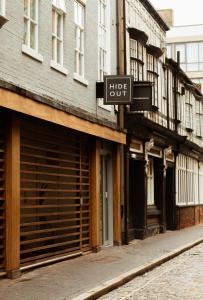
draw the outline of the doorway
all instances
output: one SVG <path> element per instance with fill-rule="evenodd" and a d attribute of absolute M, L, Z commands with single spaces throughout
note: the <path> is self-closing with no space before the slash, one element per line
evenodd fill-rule
<path fill-rule="evenodd" d="M 168 167 L 166 170 L 166 229 L 169 230 L 175 230 L 176 224 L 176 223 L 175 216 L 176 218 L 175 211 L 175 172 L 173 167 Z"/>
<path fill-rule="evenodd" d="M 103 151 L 103 153 L 101 153 L 100 160 L 100 242 L 102 246 L 108 246 L 113 245 L 113 210 L 112 189 L 112 157 L 110 152 Z"/>

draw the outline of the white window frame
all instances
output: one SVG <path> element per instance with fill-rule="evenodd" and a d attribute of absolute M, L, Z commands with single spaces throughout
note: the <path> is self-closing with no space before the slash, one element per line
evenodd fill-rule
<path fill-rule="evenodd" d="M 148 159 L 147 170 L 147 204 L 148 206 L 152 206 L 155 205 L 154 192 L 154 160 L 150 158 Z"/>
<path fill-rule="evenodd" d="M 197 137 L 202 137 L 202 127 L 201 129 L 202 125 L 201 127 L 202 117 L 202 105 L 200 101 L 196 100 L 195 103 L 196 114 L 195 117 L 195 133 Z"/>
<path fill-rule="evenodd" d="M 0 0 L 0 15 L 4 17 L 5 17 L 6 13 L 5 0 Z"/>
<path fill-rule="evenodd" d="M 52 1 L 52 56 L 51 63 L 50 62 L 51 68 L 52 68 L 65 75 L 69 74 L 66 68 L 64 68 L 64 22 L 65 10 L 64 6 L 60 5 L 57 6 L 53 4 L 54 3 L 58 1 Z M 58 16 L 60 16 L 60 25 L 59 23 L 60 29 L 60 35 L 57 34 L 58 20 Z M 60 44 L 60 55 L 58 60 L 58 48 L 57 46 L 59 42 Z"/>
<path fill-rule="evenodd" d="M 111 69 L 110 50 L 110 27 L 111 29 L 110 22 L 110 0 L 98 0 L 98 81 L 103 81 L 103 76 L 111 73 Z M 112 111 L 112 106 L 110 105 L 104 105 L 103 103 L 103 99 L 99 99 L 99 106 L 104 109 L 110 112 Z M 103 5 L 105 7 L 104 24 L 100 22 L 101 16 L 101 12 L 100 7 Z M 100 63 L 100 58 L 101 50 L 104 56 L 102 62 L 102 66 Z"/>
<path fill-rule="evenodd" d="M 75 31 L 75 68 L 74 79 L 82 83 L 87 86 L 88 84 L 87 80 L 85 80 L 85 7 L 84 3 L 80 1 L 74 0 L 74 11 Z M 79 16 L 80 11 L 81 12 L 81 16 Z"/>
<path fill-rule="evenodd" d="M 28 9 L 27 14 L 27 15 L 24 13 L 24 25 L 27 29 L 26 30 L 27 32 L 26 41 L 24 36 L 24 42 L 22 46 L 22 52 L 41 62 L 43 61 L 43 56 L 38 53 L 39 37 L 39 32 L 38 34 L 39 28 L 39 1 L 37 0 L 35 0 L 35 20 L 31 18 L 31 0 L 27 0 Z M 35 36 L 34 47 L 31 46 L 31 23 L 34 24 L 35 30 Z M 24 29 L 24 33 L 25 35 L 25 27 Z M 24 8 L 24 12 L 25 12 L 25 6 Z"/>

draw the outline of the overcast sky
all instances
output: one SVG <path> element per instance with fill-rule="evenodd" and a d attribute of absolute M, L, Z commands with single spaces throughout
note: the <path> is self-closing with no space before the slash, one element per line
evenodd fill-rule
<path fill-rule="evenodd" d="M 174 11 L 174 25 L 186 25 L 199 24 L 203 24 L 203 0 L 154 0 L 150 0 L 150 1 L 155 8 L 158 9 L 172 8 Z"/>

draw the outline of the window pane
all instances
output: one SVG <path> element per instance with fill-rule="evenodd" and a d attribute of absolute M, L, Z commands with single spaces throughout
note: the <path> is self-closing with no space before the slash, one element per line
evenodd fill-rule
<path fill-rule="evenodd" d="M 62 16 L 59 14 L 57 14 L 57 37 L 61 38 L 62 34 L 61 30 L 62 24 Z"/>
<path fill-rule="evenodd" d="M 199 62 L 202 62 L 203 64 L 203 42 L 199 43 Z"/>
<path fill-rule="evenodd" d="M 180 64 L 180 68 L 181 67 L 183 71 L 186 71 L 186 64 Z"/>
<path fill-rule="evenodd" d="M 198 62 L 198 44 L 196 43 L 188 43 L 187 46 L 187 62 L 191 63 L 194 62 Z"/>
<path fill-rule="evenodd" d="M 55 30 L 56 26 L 55 28 L 56 24 L 56 20 L 55 15 L 56 14 L 55 10 L 52 10 L 52 33 L 55 34 L 56 33 Z"/>
<path fill-rule="evenodd" d="M 28 22 L 30 22 L 26 19 L 24 19 L 24 44 L 28 45 Z"/>
<path fill-rule="evenodd" d="M 186 61 L 185 58 L 185 45 L 183 45 L 179 44 L 181 45 L 176 45 L 176 57 L 177 55 L 178 50 L 180 53 L 180 62 L 185 62 Z M 177 57 L 174 58 L 177 59 Z"/>
<path fill-rule="evenodd" d="M 83 75 L 83 55 L 79 54 L 79 73 L 82 77 Z"/>
<path fill-rule="evenodd" d="M 192 64 L 187 64 L 187 71 L 198 71 L 198 63 L 190 63 Z"/>
<path fill-rule="evenodd" d="M 27 17 L 28 15 L 28 0 L 24 0 L 24 13 Z"/>
<path fill-rule="evenodd" d="M 57 41 L 57 62 L 58 64 L 62 64 L 61 58 L 62 56 L 62 44 L 58 39 Z"/>
<path fill-rule="evenodd" d="M 31 22 L 30 25 L 30 47 L 33 49 L 37 48 L 36 47 L 36 26 L 35 24 Z"/>
<path fill-rule="evenodd" d="M 202 70 L 203 72 L 203 63 L 200 63 L 199 67 L 201 72 Z"/>
<path fill-rule="evenodd" d="M 30 0 L 30 15 L 31 19 L 32 19 L 36 21 L 36 0 Z"/>
<path fill-rule="evenodd" d="M 52 60 L 55 60 L 55 44 L 56 38 L 52 37 Z"/>
<path fill-rule="evenodd" d="M 167 56 L 168 58 L 172 58 L 172 47 L 169 45 L 167 45 Z"/>

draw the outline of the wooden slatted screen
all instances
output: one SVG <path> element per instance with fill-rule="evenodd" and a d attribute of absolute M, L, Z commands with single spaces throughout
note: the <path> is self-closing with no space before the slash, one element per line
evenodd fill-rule
<path fill-rule="evenodd" d="M 5 229 L 5 223 L 4 219 L 5 213 L 5 181 L 4 183 L 5 177 L 4 179 L 5 175 L 5 158 L 4 160 L 5 154 L 5 136 L 3 130 L 5 127 L 3 115 L 4 114 L 0 113 L 0 270 L 3 269 L 4 265 L 4 246 L 5 240 L 4 236 L 5 232 L 4 227 Z"/>
<path fill-rule="evenodd" d="M 88 140 L 66 129 L 50 124 L 44 122 L 36 121 L 32 123 L 24 120 L 21 126 L 21 265 L 25 265 L 59 256 L 63 256 L 70 253 L 85 251 L 90 249 L 90 219 L 89 186 L 90 168 L 89 161 Z"/>

